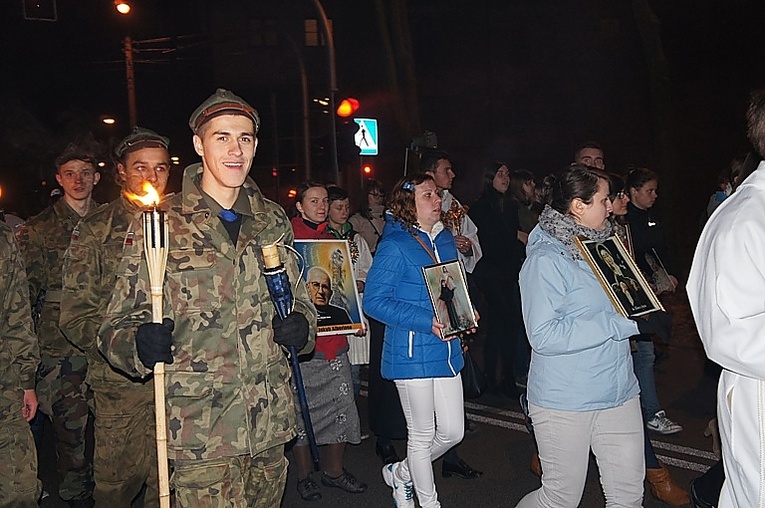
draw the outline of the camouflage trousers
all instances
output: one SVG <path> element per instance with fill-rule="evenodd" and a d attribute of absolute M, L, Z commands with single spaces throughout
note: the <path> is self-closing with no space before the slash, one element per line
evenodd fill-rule
<path fill-rule="evenodd" d="M 93 496 L 97 508 L 130 508 L 132 502 L 139 494 L 144 484 L 146 484 L 143 506 L 147 508 L 159 507 L 156 449 L 155 424 L 153 391 L 150 383 L 146 390 L 132 390 L 121 387 L 103 389 L 96 387 L 94 393 L 96 417 L 94 428 L 95 445 L 94 458 L 94 473 L 95 485 Z"/>
<path fill-rule="evenodd" d="M 254 457 L 243 455 L 218 459 L 173 461 L 174 469 L 171 480 L 171 487 L 175 488 L 175 507 L 180 508 L 272 508 L 280 506 L 286 482 L 288 461 L 284 454 L 284 444 L 265 451 Z"/>
<path fill-rule="evenodd" d="M 92 393 L 85 381 L 87 363 L 84 356 L 53 357 L 43 353 L 38 373 L 37 392 L 41 410 L 52 419 L 54 430 L 58 460 L 57 464 L 61 482 L 59 486 L 59 496 L 65 501 L 85 498 L 91 496 L 93 488 L 92 460 L 86 453 L 86 433 L 92 399 Z"/>
<path fill-rule="evenodd" d="M 41 483 L 37 477 L 38 473 L 36 451 L 31 431 L 29 425 L 21 415 L 20 405 L 17 413 L 0 420 L 0 506 L 5 506 L 37 508 L 37 501 L 41 493 Z"/>

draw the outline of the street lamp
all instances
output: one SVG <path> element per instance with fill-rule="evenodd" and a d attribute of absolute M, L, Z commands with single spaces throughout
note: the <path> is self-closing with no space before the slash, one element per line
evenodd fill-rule
<path fill-rule="evenodd" d="M 129 116 L 131 128 L 137 125 L 137 113 L 135 93 L 135 83 L 133 57 L 133 40 L 127 35 L 123 41 L 123 49 L 125 57 L 128 98 Z M 123 15 L 130 13 L 132 9 L 130 3 L 125 0 L 114 0 L 115 7 L 118 12 Z"/>
<path fill-rule="evenodd" d="M 124 15 L 128 14 L 131 10 L 131 5 L 127 2 L 123 0 L 115 0 L 114 3 L 116 9 L 120 14 Z"/>

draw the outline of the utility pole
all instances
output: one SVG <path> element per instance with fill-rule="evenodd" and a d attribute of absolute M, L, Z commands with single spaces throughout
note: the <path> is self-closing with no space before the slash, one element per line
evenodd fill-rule
<path fill-rule="evenodd" d="M 339 185 L 341 183 L 340 179 L 337 150 L 337 143 L 335 101 L 335 97 L 338 90 L 337 85 L 334 44 L 333 36 L 328 18 L 320 0 L 313 0 L 321 20 L 328 52 L 330 79 L 330 99 L 331 135 L 332 169 L 335 183 Z"/>
<path fill-rule="evenodd" d="M 126 36 L 124 39 L 124 48 L 126 67 L 127 86 L 129 114 L 130 124 L 131 128 L 137 126 L 137 113 L 135 93 L 134 63 L 133 58 L 133 42 L 130 36 Z"/>

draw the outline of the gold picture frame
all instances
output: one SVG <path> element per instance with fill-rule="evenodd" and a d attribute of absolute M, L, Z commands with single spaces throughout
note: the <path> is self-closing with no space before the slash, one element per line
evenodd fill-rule
<path fill-rule="evenodd" d="M 352 268 L 352 258 L 347 240 L 331 239 L 311 239 L 309 240 L 295 240 L 294 247 L 303 262 L 303 278 L 308 294 L 317 310 L 317 336 L 345 334 L 354 334 L 363 328 L 363 310 Z"/>
<path fill-rule="evenodd" d="M 613 304 L 619 313 L 626 317 L 631 318 L 647 315 L 652 312 L 665 310 L 661 303 L 624 245 L 618 237 L 612 236 L 603 241 L 588 240 L 584 237 L 580 236 L 573 239 Z"/>

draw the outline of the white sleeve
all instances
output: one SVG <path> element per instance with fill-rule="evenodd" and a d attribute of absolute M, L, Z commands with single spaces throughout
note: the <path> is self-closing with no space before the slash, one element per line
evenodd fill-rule
<path fill-rule="evenodd" d="M 367 242 L 361 234 L 356 233 L 353 239 L 356 243 L 359 251 L 359 255 L 354 267 L 356 280 L 362 281 L 366 281 L 367 273 L 372 264 L 373 259 Z"/>
<path fill-rule="evenodd" d="M 709 358 L 728 370 L 744 376 L 765 380 L 765 264 L 765 227 L 761 208 L 750 201 L 743 200 L 737 214 L 733 209 L 720 210 L 727 213 L 717 214 L 706 227 L 696 249 L 686 289 L 699 334 Z M 743 217 L 745 209 L 748 217 Z"/>
<path fill-rule="evenodd" d="M 478 236 L 478 228 L 469 216 L 466 213 L 462 221 L 461 233 L 471 241 L 472 245 L 472 256 L 465 256 L 460 252 L 458 250 L 459 257 L 468 273 L 472 273 L 475 267 L 482 256 L 482 251 Z"/>

